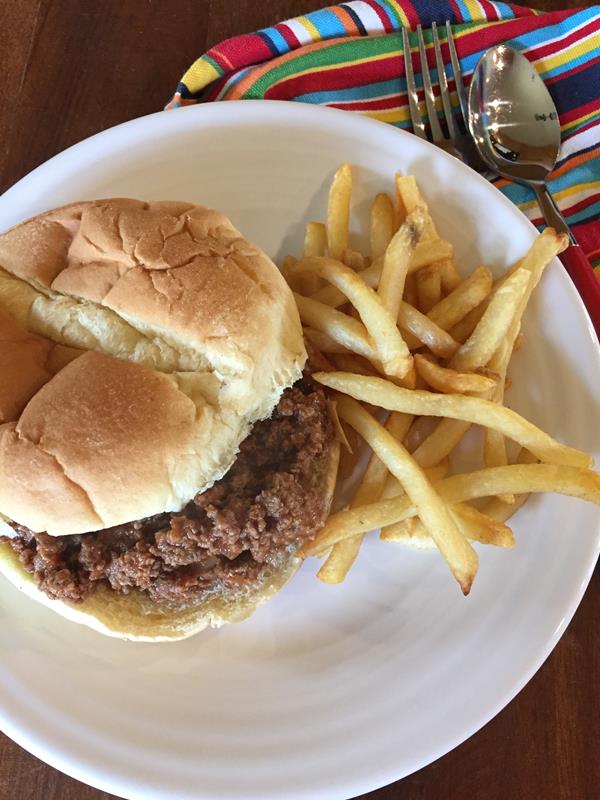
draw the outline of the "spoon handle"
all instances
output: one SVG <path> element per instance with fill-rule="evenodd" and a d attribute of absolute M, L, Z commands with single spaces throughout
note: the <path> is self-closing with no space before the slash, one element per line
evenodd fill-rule
<path fill-rule="evenodd" d="M 571 231 L 545 184 L 534 186 L 539 205 L 547 225 L 553 227 L 558 232 L 568 234 L 571 243 L 570 247 L 559 256 L 583 301 L 599 338 L 600 338 L 600 283 L 589 261 L 577 243 Z"/>

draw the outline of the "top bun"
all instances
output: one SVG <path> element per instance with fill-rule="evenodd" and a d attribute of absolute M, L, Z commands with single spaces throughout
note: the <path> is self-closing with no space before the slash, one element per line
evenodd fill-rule
<path fill-rule="evenodd" d="M 185 203 L 115 199 L 77 203 L 40 215 L 0 235 L 0 514 L 37 532 L 65 535 L 102 529 L 166 511 L 175 511 L 225 474 L 254 422 L 270 415 L 284 390 L 299 378 L 306 359 L 301 326 L 293 297 L 277 267 L 255 246 L 246 241 L 222 213 Z"/>

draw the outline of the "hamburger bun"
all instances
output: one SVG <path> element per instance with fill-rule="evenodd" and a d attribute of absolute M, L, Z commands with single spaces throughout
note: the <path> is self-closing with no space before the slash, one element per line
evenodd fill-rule
<path fill-rule="evenodd" d="M 65 535 L 94 531 L 166 511 L 175 511 L 226 473 L 254 422 L 269 416 L 284 390 L 300 378 L 306 357 L 301 327 L 293 296 L 276 266 L 257 248 L 246 241 L 223 214 L 200 206 L 119 199 L 78 203 L 41 215 L 0 235 L 0 513 L 36 532 Z"/>

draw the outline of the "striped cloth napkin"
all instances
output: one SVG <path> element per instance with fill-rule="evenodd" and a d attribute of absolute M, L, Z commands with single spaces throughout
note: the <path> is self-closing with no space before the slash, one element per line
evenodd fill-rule
<path fill-rule="evenodd" d="M 549 186 L 585 252 L 600 272 L 600 6 L 547 13 L 488 0 L 353 0 L 280 23 L 272 27 L 221 42 L 199 58 L 185 74 L 167 108 L 220 100 L 257 99 L 278 99 L 325 105 L 367 115 L 402 128 L 410 128 L 400 28 L 414 29 L 419 22 L 427 29 L 435 19 L 439 24 L 450 18 L 464 75 L 468 82 L 482 52 L 503 41 L 525 53 L 544 79 L 559 111 L 562 134 L 561 155 Z M 544 225 L 533 193 L 525 187 L 498 177 L 493 183 L 538 226 Z M 411 45 L 416 46 L 415 34 L 410 35 Z M 434 50 L 429 36 L 428 49 Z"/>

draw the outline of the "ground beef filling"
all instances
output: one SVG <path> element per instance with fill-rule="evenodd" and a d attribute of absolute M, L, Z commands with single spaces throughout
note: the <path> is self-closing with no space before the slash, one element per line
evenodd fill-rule
<path fill-rule="evenodd" d="M 13 524 L 17 537 L 6 540 L 18 554 L 24 567 L 35 576 L 38 586 L 50 597 L 82 602 L 100 584 L 108 585 L 115 591 L 126 594 L 134 589 L 145 591 L 155 602 L 176 607 L 196 602 L 215 592 L 243 589 L 253 585 L 322 526 L 325 514 L 322 484 L 323 469 L 333 435 L 323 392 L 304 380 L 286 391 L 270 419 L 256 424 L 227 475 L 210 489 L 196 496 L 181 512 L 161 514 L 98 532 L 56 538 Z"/>

